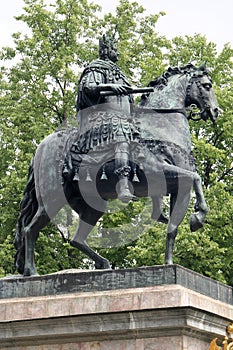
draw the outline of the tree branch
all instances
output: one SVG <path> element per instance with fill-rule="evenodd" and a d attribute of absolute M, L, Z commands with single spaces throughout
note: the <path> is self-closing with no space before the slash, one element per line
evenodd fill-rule
<path fill-rule="evenodd" d="M 233 167 L 227 170 L 219 177 L 217 181 L 219 182 L 225 178 L 225 176 L 229 175 L 232 171 L 233 173 Z"/>

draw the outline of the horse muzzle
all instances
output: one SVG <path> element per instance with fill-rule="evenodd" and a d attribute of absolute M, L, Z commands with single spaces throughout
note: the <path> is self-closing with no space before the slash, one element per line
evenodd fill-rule
<path fill-rule="evenodd" d="M 218 107 L 212 108 L 211 109 L 208 105 L 207 107 L 203 109 L 200 113 L 201 117 L 204 121 L 208 121 L 207 120 L 209 117 L 210 119 L 214 124 L 216 122 L 218 115 Z"/>

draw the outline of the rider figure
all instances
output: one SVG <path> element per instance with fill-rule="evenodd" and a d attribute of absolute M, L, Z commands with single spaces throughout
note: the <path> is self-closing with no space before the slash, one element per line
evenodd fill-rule
<path fill-rule="evenodd" d="M 109 145 L 110 143 L 114 149 L 115 169 L 115 173 L 119 179 L 117 187 L 118 198 L 122 201 L 126 203 L 131 200 L 136 200 L 129 187 L 129 177 L 131 170 L 129 162 L 130 148 L 130 143 L 136 139 L 138 134 L 130 120 L 130 116 L 132 113 L 133 100 L 130 94 L 131 88 L 127 78 L 116 64 L 118 57 L 117 47 L 112 37 L 104 35 L 99 42 L 99 58 L 88 65 L 84 70 L 81 76 L 79 83 L 77 103 L 77 109 L 79 120 L 80 133 L 89 132 L 89 136 L 95 133 L 95 139 L 90 139 L 91 148 L 95 150 L 96 144 L 100 145 L 104 142 Z M 101 94 L 102 91 L 111 92 L 111 96 L 105 96 Z M 91 108 L 87 110 L 88 107 L 98 106 L 91 114 Z M 92 129 L 96 129 L 99 124 L 99 132 L 91 132 Z M 105 138 L 103 138 L 102 131 L 105 130 Z M 98 135 L 98 139 L 96 142 L 96 135 Z"/>

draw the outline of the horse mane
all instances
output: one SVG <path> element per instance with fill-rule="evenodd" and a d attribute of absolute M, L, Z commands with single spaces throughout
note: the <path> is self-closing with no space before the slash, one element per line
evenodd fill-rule
<path fill-rule="evenodd" d="M 154 87 L 160 90 L 161 89 L 167 85 L 168 81 L 169 78 L 175 75 L 180 74 L 182 75 L 187 74 L 193 73 L 196 71 L 202 71 L 202 74 L 207 74 L 206 68 L 205 68 L 204 64 L 199 67 L 194 66 L 192 63 L 189 63 L 183 66 L 170 67 L 161 75 L 157 77 L 148 84 L 149 87 Z"/>

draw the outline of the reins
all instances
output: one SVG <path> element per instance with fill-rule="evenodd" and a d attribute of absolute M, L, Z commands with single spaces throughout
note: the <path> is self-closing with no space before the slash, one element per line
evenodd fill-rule
<path fill-rule="evenodd" d="M 155 112 L 159 114 L 162 113 L 166 114 L 166 113 L 170 114 L 175 113 L 180 113 L 187 117 L 186 109 L 185 108 L 179 109 L 174 109 L 168 108 L 170 109 L 162 108 L 153 108 L 141 107 L 137 107 L 136 110 L 136 114 L 137 112 L 144 113 L 152 113 L 154 114 Z"/>

